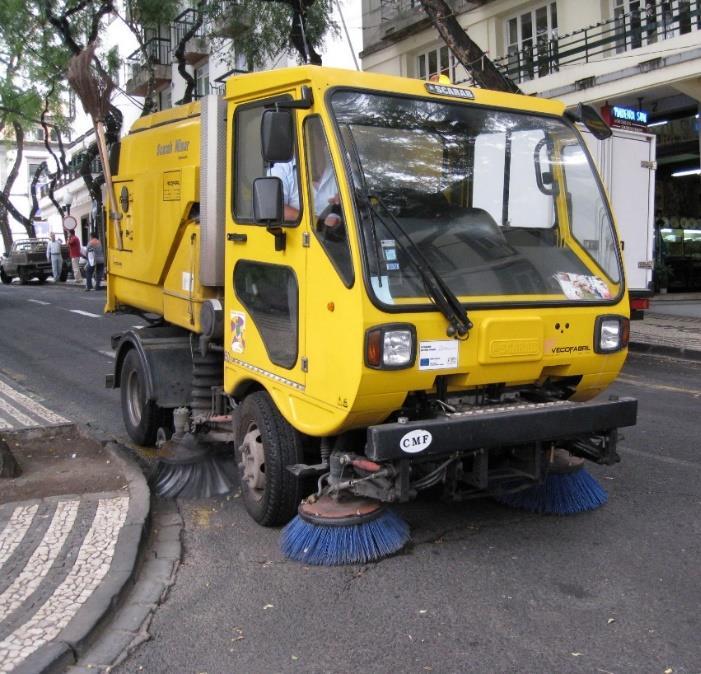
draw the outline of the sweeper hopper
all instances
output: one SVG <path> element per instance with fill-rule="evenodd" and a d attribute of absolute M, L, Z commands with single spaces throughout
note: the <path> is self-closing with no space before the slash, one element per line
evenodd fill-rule
<path fill-rule="evenodd" d="M 628 303 L 619 242 L 604 191 L 576 126 L 580 122 L 602 137 L 609 131 L 591 108 L 567 111 L 560 102 L 407 79 L 306 66 L 231 78 L 224 95 L 141 118 L 112 154 L 118 216 L 109 228 L 108 311 L 140 311 L 150 326 L 115 336 L 116 366 L 108 385 L 121 388 L 124 423 L 136 444 L 159 444 L 162 464 L 156 487 L 168 494 L 221 492 L 230 486 L 219 460 L 235 455 L 247 510 L 262 525 L 281 525 L 301 511 L 286 533 L 285 552 L 318 563 L 372 559 L 402 546 L 407 534 L 380 506 L 412 499 L 421 491 L 440 484 L 446 497 L 458 500 L 489 494 L 508 500 L 511 494 L 538 511 L 573 512 L 601 505 L 606 496 L 584 484 L 582 462 L 616 463 L 617 428 L 635 424 L 636 401 L 599 396 L 618 375 L 627 354 Z M 546 496 L 556 473 L 561 477 L 555 502 Z M 354 526 L 361 531 L 350 543 L 338 543 Z"/>

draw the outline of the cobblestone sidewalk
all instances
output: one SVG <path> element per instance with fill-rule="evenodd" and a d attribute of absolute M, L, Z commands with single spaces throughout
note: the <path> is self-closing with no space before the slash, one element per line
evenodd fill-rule
<path fill-rule="evenodd" d="M 0 480 L 0 674 L 33 674 L 72 665 L 89 647 L 97 625 L 109 614 L 133 575 L 149 509 L 149 490 L 140 471 L 117 446 L 90 436 L 0 377 L 0 434 L 24 471 L 22 476 Z"/>
<path fill-rule="evenodd" d="M 640 351 L 646 351 L 663 355 L 676 355 L 701 361 L 701 318 L 686 316 L 674 316 L 647 312 L 643 321 L 631 321 L 631 350 Z"/>

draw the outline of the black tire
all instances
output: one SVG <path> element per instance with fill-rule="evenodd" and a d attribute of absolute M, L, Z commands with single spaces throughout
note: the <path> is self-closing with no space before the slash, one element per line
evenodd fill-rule
<path fill-rule="evenodd" d="M 18 272 L 19 277 L 20 281 L 20 284 L 24 285 L 27 284 L 32 277 L 28 272 L 23 269 L 19 269 Z"/>
<path fill-rule="evenodd" d="M 267 392 L 258 391 L 248 395 L 237 409 L 234 416 L 236 442 L 235 451 L 239 472 L 243 500 L 247 510 L 254 520 L 264 526 L 277 526 L 287 523 L 296 513 L 301 497 L 298 479 L 287 470 L 286 466 L 304 461 L 301 435 L 283 418 Z M 258 454 L 258 461 L 251 454 Z"/>
<path fill-rule="evenodd" d="M 37 277 L 39 284 L 44 284 L 46 280 L 47 276 L 44 274 L 38 274 Z"/>
<path fill-rule="evenodd" d="M 61 271 L 60 276 L 60 282 L 64 282 L 67 280 L 68 274 L 68 266 L 64 264 Z"/>
<path fill-rule="evenodd" d="M 158 427 L 164 424 L 162 410 L 152 401 L 146 401 L 146 376 L 137 353 L 133 348 L 126 355 L 122 364 L 120 379 L 121 406 L 124 425 L 131 439 L 138 445 L 151 446 L 155 444 Z"/>
<path fill-rule="evenodd" d="M 12 277 L 6 274 L 7 273 L 3 270 L 5 269 L 0 268 L 0 280 L 1 280 L 3 284 L 11 284 L 12 282 Z"/>

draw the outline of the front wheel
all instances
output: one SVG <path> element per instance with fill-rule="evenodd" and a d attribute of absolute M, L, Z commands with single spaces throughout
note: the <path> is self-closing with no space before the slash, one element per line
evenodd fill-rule
<path fill-rule="evenodd" d="M 303 462 L 302 436 L 281 416 L 268 392 L 258 391 L 248 395 L 235 413 L 236 458 L 239 470 L 243 500 L 247 510 L 256 522 L 264 526 L 275 526 L 285 524 L 296 514 L 300 499 L 300 491 L 297 478 L 288 471 L 286 466 Z"/>
<path fill-rule="evenodd" d="M 1 280 L 3 284 L 11 284 L 12 282 L 12 277 L 7 274 L 4 270 L 5 269 L 0 268 L 0 280 Z"/>
<path fill-rule="evenodd" d="M 146 400 L 146 374 L 136 351 L 132 349 L 126 355 L 122 364 L 120 379 L 121 405 L 124 424 L 128 434 L 134 442 L 140 445 L 150 446 L 155 444 L 158 429 L 162 424 L 162 416 L 161 411 L 154 401 Z"/>

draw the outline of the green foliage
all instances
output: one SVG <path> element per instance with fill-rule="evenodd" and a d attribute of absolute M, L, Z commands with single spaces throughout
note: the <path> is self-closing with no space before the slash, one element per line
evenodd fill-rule
<path fill-rule="evenodd" d="M 238 3 L 215 3 L 215 15 L 211 23 L 214 35 L 225 36 L 233 36 L 236 54 L 241 54 L 245 56 L 249 69 L 260 68 L 274 61 L 284 54 L 297 56 L 297 52 L 292 47 L 289 40 L 293 14 L 291 7 L 283 2 L 278 2 L 255 0 L 242 0 Z M 332 19 L 332 0 L 318 0 L 307 10 L 306 37 L 312 49 L 319 50 L 326 34 L 339 35 L 339 27 Z"/>

